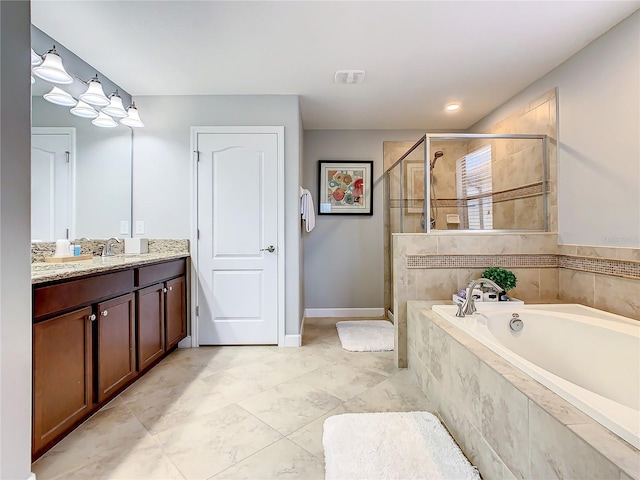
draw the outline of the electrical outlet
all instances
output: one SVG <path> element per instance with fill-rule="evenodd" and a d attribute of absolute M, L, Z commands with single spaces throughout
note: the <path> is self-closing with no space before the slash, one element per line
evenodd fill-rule
<path fill-rule="evenodd" d="M 122 220 L 124 221 L 120 221 L 120 234 L 128 234 L 129 232 L 129 222 L 126 220 Z"/>
<path fill-rule="evenodd" d="M 145 233 L 145 227 L 144 223 L 146 222 L 138 220 L 137 222 L 136 220 L 136 234 L 140 235 Z"/>

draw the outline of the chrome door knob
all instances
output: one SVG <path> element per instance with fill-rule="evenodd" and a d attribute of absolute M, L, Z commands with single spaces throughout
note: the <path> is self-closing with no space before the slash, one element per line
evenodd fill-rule
<path fill-rule="evenodd" d="M 272 245 L 270 245 L 270 246 L 266 248 L 260 249 L 260 251 L 266 251 L 270 253 L 276 252 L 275 251 L 275 247 Z"/>

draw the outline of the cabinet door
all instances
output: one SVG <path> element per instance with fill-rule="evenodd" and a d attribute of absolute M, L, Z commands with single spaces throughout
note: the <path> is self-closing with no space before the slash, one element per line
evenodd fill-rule
<path fill-rule="evenodd" d="M 158 284 L 142 289 L 137 292 L 136 306 L 137 310 L 137 346 L 138 364 L 139 372 L 143 370 L 161 356 L 165 353 L 164 342 L 164 284 Z"/>
<path fill-rule="evenodd" d="M 89 413 L 93 407 L 92 390 L 93 371 L 92 328 L 92 309 L 88 307 L 38 323 L 33 326 L 33 437 L 32 448 L 35 455 L 58 437 L 65 433 Z"/>
<path fill-rule="evenodd" d="M 135 362 L 134 309 L 134 294 L 128 294 L 105 302 L 98 304 L 98 338 L 97 342 L 98 354 L 98 401 L 102 402 L 127 383 L 136 375 Z"/>
<path fill-rule="evenodd" d="M 186 337 L 186 301 L 185 276 L 182 276 L 166 282 L 166 314 L 165 318 L 166 332 L 166 350 L 173 348 L 181 340 Z"/>

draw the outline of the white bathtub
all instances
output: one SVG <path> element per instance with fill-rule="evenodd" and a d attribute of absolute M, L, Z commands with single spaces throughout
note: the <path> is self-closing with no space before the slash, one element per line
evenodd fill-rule
<path fill-rule="evenodd" d="M 457 307 L 453 305 L 437 305 L 432 307 L 435 312 L 463 330 L 492 350 L 637 448 L 640 448 L 640 322 L 580 305 L 526 305 L 484 304 L 476 314 L 462 318 L 455 317 Z M 517 313 L 525 326 L 520 332 L 514 332 L 508 327 L 513 313 Z"/>

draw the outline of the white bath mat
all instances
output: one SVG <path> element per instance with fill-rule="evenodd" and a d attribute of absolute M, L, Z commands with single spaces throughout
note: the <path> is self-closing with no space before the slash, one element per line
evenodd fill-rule
<path fill-rule="evenodd" d="M 364 352 L 365 351 L 387 351 L 394 350 L 394 327 L 392 323 L 382 320 L 362 320 L 358 321 L 345 321 L 337 322 L 336 326 L 341 343 L 343 348 L 350 351 Z"/>
<path fill-rule="evenodd" d="M 323 425 L 323 441 L 325 460 L 325 480 L 383 479 L 480 480 L 480 474 L 469 462 L 437 418 L 433 414 L 426 412 L 396 412 L 392 413 L 369 413 L 336 415 L 326 419 Z"/>

